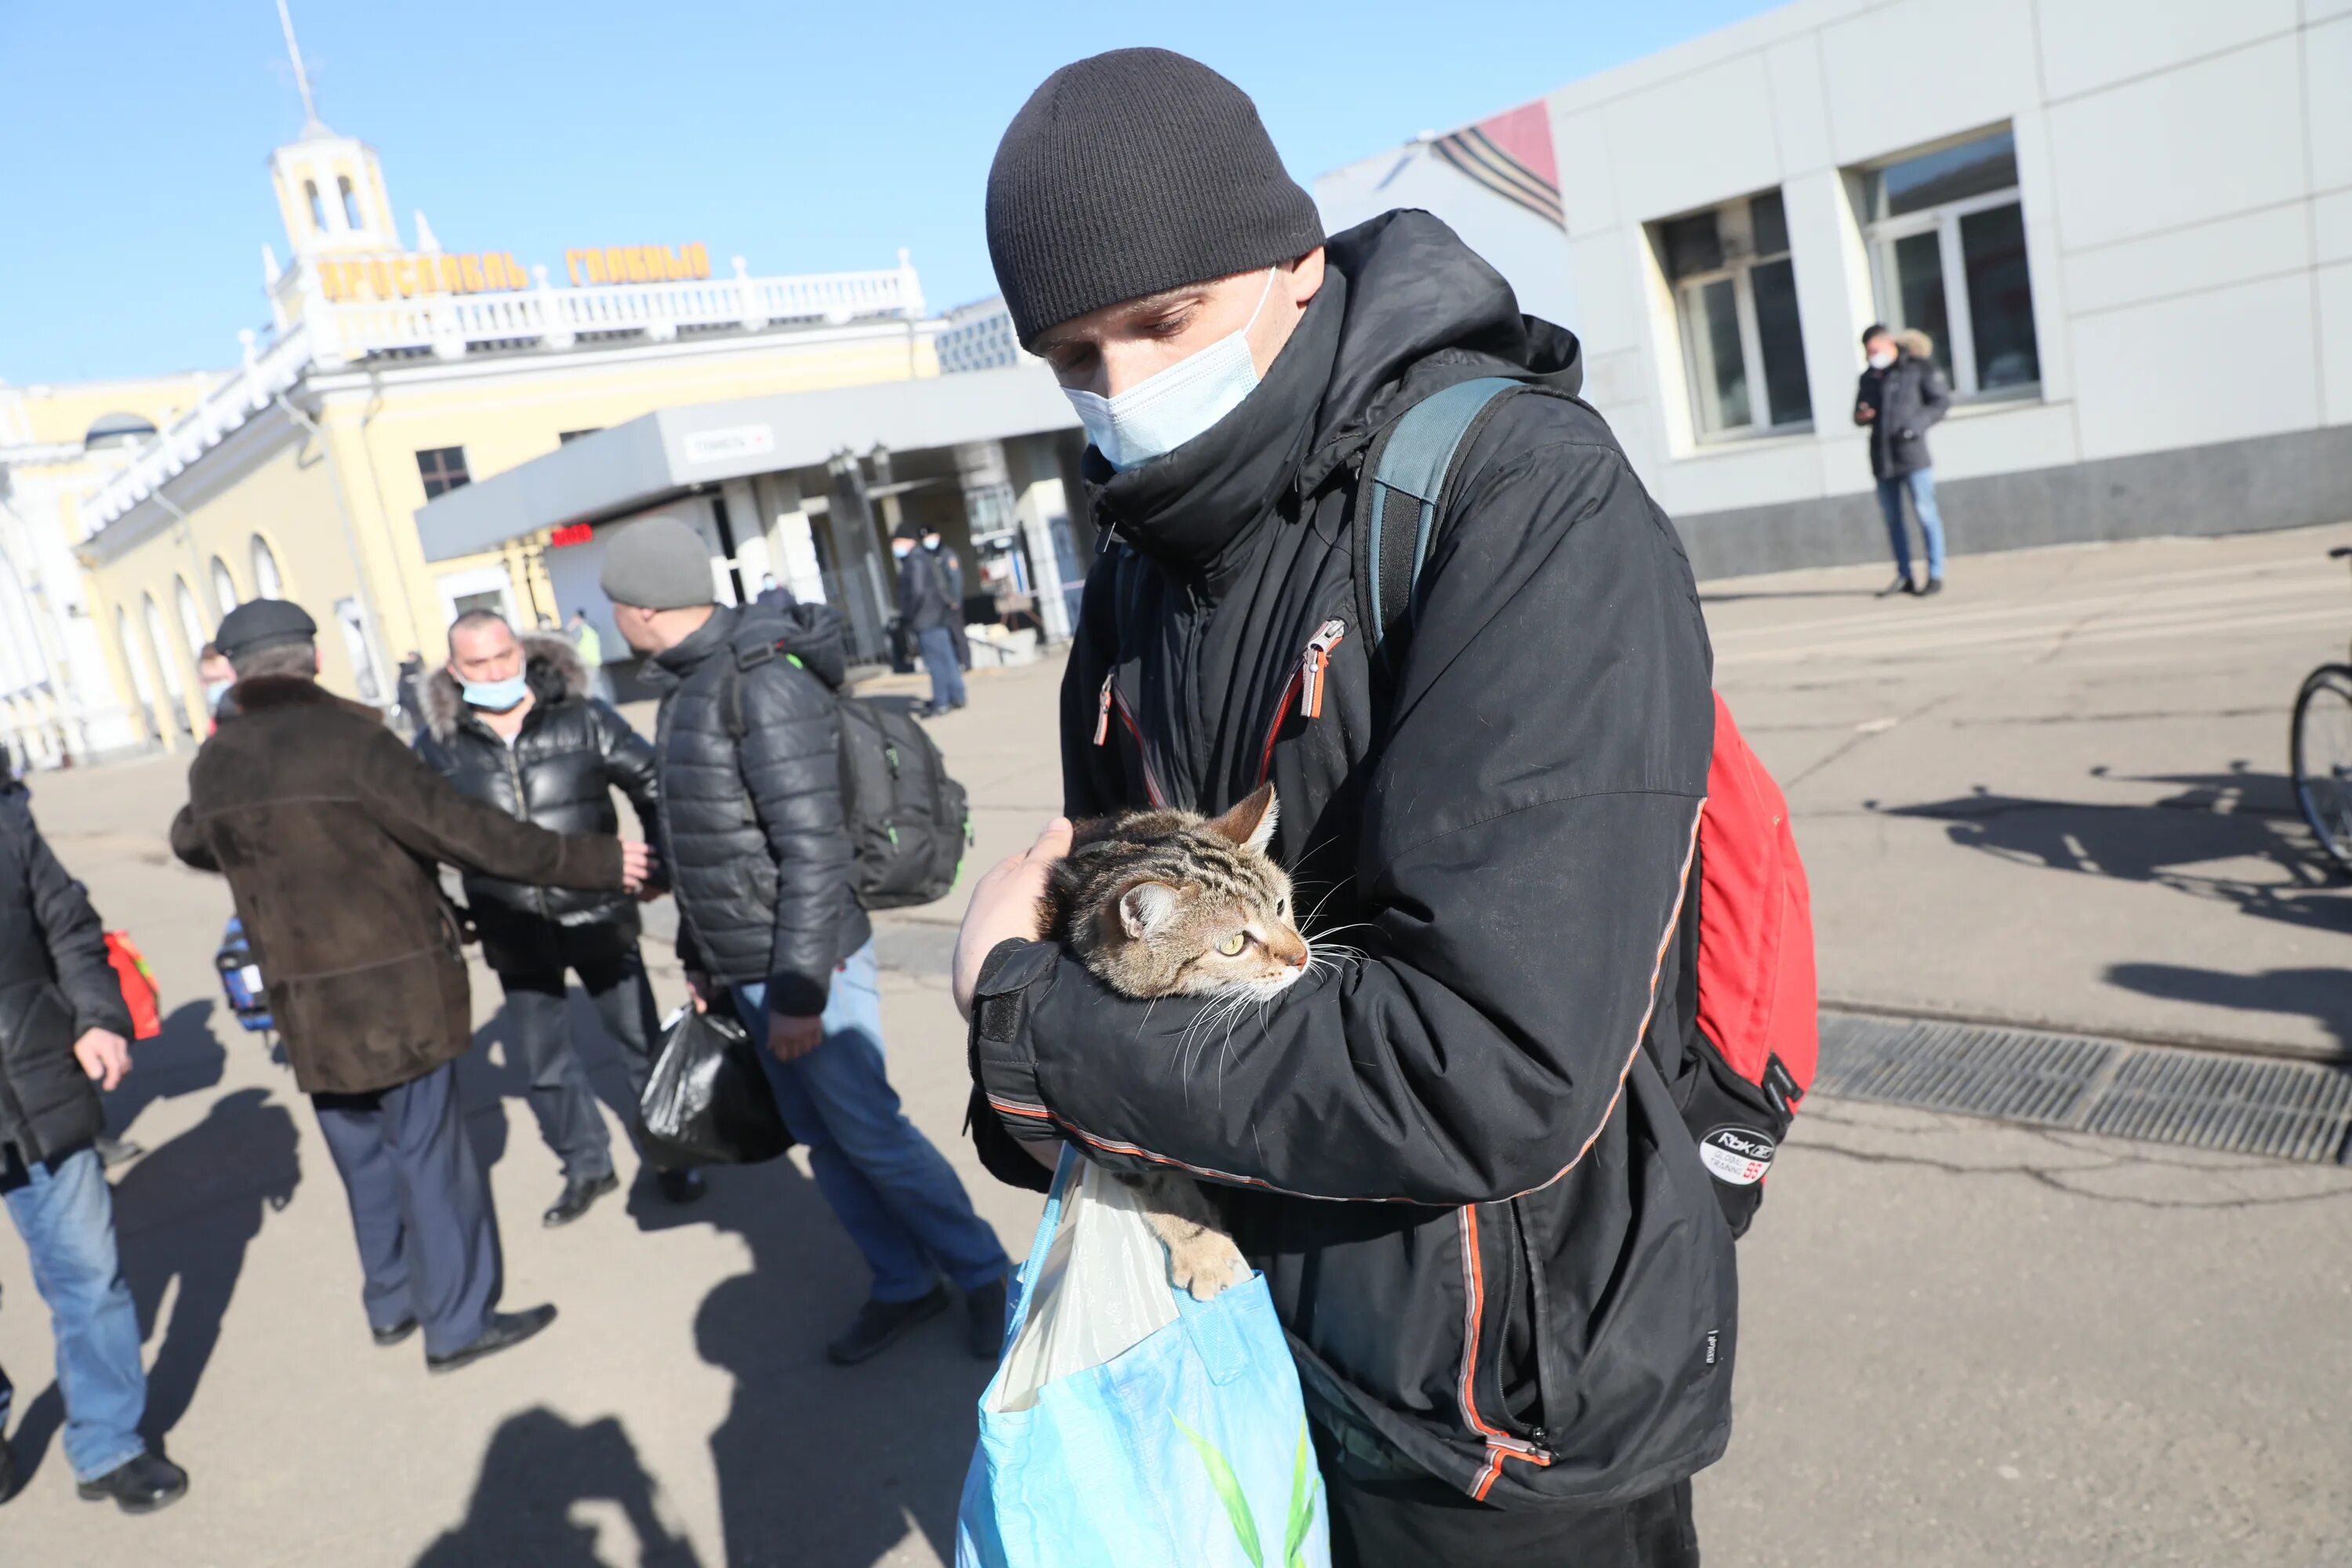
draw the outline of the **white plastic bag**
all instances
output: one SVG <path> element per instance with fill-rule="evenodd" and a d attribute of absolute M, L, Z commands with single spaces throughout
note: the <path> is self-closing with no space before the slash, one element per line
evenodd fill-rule
<path fill-rule="evenodd" d="M 1084 1163 L 1035 1283 L 1026 1319 L 1004 1357 L 989 1409 L 998 1412 L 1029 1410 L 1045 1385 L 1075 1373 L 1107 1364 L 1178 1318 L 1169 1279 L 1166 1249 L 1143 1216 L 1139 1193 L 1088 1162 Z"/>

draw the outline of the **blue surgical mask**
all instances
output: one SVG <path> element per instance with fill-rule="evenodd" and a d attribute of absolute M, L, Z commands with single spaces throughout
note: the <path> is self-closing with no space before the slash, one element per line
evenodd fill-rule
<path fill-rule="evenodd" d="M 495 712 L 509 711 L 521 702 L 528 694 L 527 676 L 519 674 L 507 679 L 485 682 L 461 681 L 464 700 L 468 706 Z"/>
<path fill-rule="evenodd" d="M 1166 453 L 1202 435 L 1241 404 L 1260 383 L 1246 337 L 1270 293 L 1276 269 L 1270 268 L 1258 304 L 1244 327 L 1110 398 L 1082 389 L 1064 388 L 1096 447 L 1113 468 L 1124 471 Z"/>
<path fill-rule="evenodd" d="M 205 688 L 205 700 L 206 711 L 216 710 L 222 699 L 236 683 L 234 679 L 208 681 Z"/>

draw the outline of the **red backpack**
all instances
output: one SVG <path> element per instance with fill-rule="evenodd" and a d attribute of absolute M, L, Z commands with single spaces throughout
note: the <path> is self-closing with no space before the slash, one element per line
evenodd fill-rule
<path fill-rule="evenodd" d="M 1762 1184 L 1790 1121 L 1814 1075 L 1818 1051 L 1817 993 L 1809 890 L 1781 791 L 1748 745 L 1717 692 L 1707 798 L 1701 809 L 1696 868 L 1683 929 L 1696 925 L 1696 954 L 1685 953 L 1686 979 L 1696 978 L 1686 1059 L 1660 1063 L 1736 1234 L 1744 1231 L 1761 1200 Z M 1444 491 L 1457 459 L 1508 393 L 1534 389 L 1522 382 L 1492 376 L 1455 384 L 1418 402 L 1375 437 L 1365 455 L 1353 543 L 1360 623 L 1372 629 L 1376 668 L 1410 631 L 1422 565 L 1433 553 L 1445 523 Z"/>

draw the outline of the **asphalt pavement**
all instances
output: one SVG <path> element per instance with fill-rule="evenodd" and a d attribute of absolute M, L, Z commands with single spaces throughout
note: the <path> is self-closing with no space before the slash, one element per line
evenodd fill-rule
<path fill-rule="evenodd" d="M 195 1479 L 185 1502 L 140 1521 L 78 1501 L 58 1450 L 47 1328 L 16 1245 L 0 1240 L 0 1354 L 19 1385 L 12 1438 L 27 1483 L 0 1516 L 0 1562 L 100 1565 L 922 1565 L 952 1559 L 952 1514 L 986 1368 L 964 1356 L 946 1319 L 867 1367 L 833 1369 L 818 1348 L 863 1297 L 864 1275 L 799 1159 L 714 1175 L 711 1199 L 684 1212 L 617 1196 L 560 1232 L 536 1224 L 559 1184 L 498 1032 L 496 983 L 478 969 L 467 1099 L 503 1219 L 509 1306 L 555 1300 L 563 1317 L 540 1340 L 456 1376 L 427 1379 L 417 1350 L 369 1344 L 342 1198 L 306 1101 L 221 1006 L 209 960 L 228 905 L 223 888 L 171 862 L 163 837 L 185 763 L 162 758 L 37 779 L 36 805 L 59 853 L 159 970 L 169 1024 L 112 1103 L 113 1122 L 152 1152 L 115 1177 L 120 1232 L 152 1363 L 151 1421 Z M 1816 1098 L 1780 1163 L 1744 1262 L 1737 1428 L 1729 1458 L 1696 1484 L 1707 1559 L 1746 1564 L 2329 1564 L 2351 1563 L 2352 1170 L 2188 1152 Z M 2352 904 L 2310 847 L 2283 795 L 2286 706 L 2302 674 L 2352 636 L 2352 578 L 2322 558 L 2345 530 L 1958 559 L 1939 599 L 1878 601 L 1858 568 L 1705 585 L 1721 686 L 1789 793 L 1814 886 L 1825 994 L 1843 1004 L 2325 1057 L 2352 1041 Z M 1014 1254 L 1025 1247 L 1036 1200 L 992 1184 L 961 1140 L 964 1055 L 943 982 L 954 902 L 882 922 L 892 1075 Z M 1051 664 L 974 678 L 971 707 L 935 729 L 974 798 L 979 864 L 1026 843 L 1058 804 Z M 574 998 L 599 1089 L 620 1104 L 620 1066 Z M 664 1004 L 681 993 L 674 964 L 656 963 Z"/>

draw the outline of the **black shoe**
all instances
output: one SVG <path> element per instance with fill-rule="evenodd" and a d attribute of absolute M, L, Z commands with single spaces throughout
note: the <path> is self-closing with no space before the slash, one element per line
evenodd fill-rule
<path fill-rule="evenodd" d="M 619 1184 L 617 1176 L 609 1172 L 598 1178 L 568 1180 L 558 1200 L 542 1215 L 542 1225 L 550 1229 L 571 1224 L 584 1215 L 599 1197 L 617 1190 Z"/>
<path fill-rule="evenodd" d="M 371 1327 L 373 1342 L 377 1347 L 389 1348 L 405 1342 L 418 1328 L 418 1321 L 413 1315 L 390 1327 Z"/>
<path fill-rule="evenodd" d="M 0 1504 L 4 1504 L 14 1495 L 17 1486 L 18 1478 L 12 1454 L 4 1440 L 0 1440 Z"/>
<path fill-rule="evenodd" d="M 1881 598 L 1901 595 L 1910 595 L 1918 592 L 1908 574 L 1900 574 L 1887 586 L 1878 591 L 1875 596 Z"/>
<path fill-rule="evenodd" d="M 656 1185 L 663 1201 L 675 1206 L 685 1206 L 698 1202 L 707 1195 L 709 1190 L 706 1180 L 698 1170 L 686 1169 L 682 1170 L 667 1170 L 656 1173 Z"/>
<path fill-rule="evenodd" d="M 1943 580 L 1938 576 L 1931 576 L 1918 592 L 1919 597 L 1931 596 L 1943 591 Z"/>
<path fill-rule="evenodd" d="M 545 1304 L 519 1313 L 493 1313 L 486 1331 L 471 1343 L 445 1355 L 425 1357 L 428 1372 L 436 1373 L 448 1373 L 520 1343 L 541 1331 L 556 1319 L 556 1307 Z"/>
<path fill-rule="evenodd" d="M 855 1365 L 880 1353 L 915 1326 L 946 1310 L 950 1300 L 945 1285 L 935 1285 L 929 1294 L 910 1301 L 891 1303 L 870 1300 L 863 1305 L 846 1331 L 825 1346 L 827 1358 L 837 1365 Z"/>
<path fill-rule="evenodd" d="M 965 1305 L 968 1318 L 966 1344 L 976 1360 L 996 1362 L 1003 1348 L 1007 1291 L 1005 1281 L 1001 1279 L 965 1293 Z"/>
<path fill-rule="evenodd" d="M 152 1452 L 142 1454 L 95 1480 L 78 1484 L 78 1494 L 86 1500 L 101 1501 L 111 1500 L 124 1513 L 140 1514 L 154 1512 L 178 1500 L 187 1491 L 188 1479 L 184 1470 Z"/>

